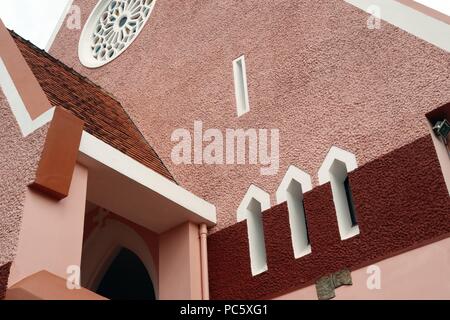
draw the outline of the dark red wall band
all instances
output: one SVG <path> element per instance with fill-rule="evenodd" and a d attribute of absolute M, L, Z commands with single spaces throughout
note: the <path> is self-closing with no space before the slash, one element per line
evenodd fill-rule
<path fill-rule="evenodd" d="M 268 266 L 268 271 L 254 277 L 251 274 L 248 246 L 246 221 L 239 223 L 211 235 L 208 239 L 208 247 L 210 286 L 211 299 L 251 299 L 272 298 L 312 284 L 322 276 L 346 268 L 354 270 L 409 250 L 450 236 L 450 199 L 430 135 L 425 136 L 372 162 L 368 163 L 349 174 L 360 231 L 358 236 L 342 241 L 340 239 L 331 189 L 329 183 L 315 188 L 304 195 L 305 209 L 312 249 L 312 253 L 298 259 L 294 259 L 286 203 L 275 206 L 263 213 L 263 220 Z"/>
<path fill-rule="evenodd" d="M 6 293 L 9 275 L 10 274 L 11 262 L 9 262 L 1 266 L 0 267 L 0 300 L 4 298 Z"/>

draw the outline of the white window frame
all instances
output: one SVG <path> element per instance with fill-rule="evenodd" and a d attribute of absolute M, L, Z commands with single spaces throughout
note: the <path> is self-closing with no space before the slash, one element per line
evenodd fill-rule
<path fill-rule="evenodd" d="M 262 212 L 270 208 L 271 207 L 270 200 L 270 196 L 268 193 L 252 184 L 248 190 L 237 210 L 237 218 L 238 222 L 245 220 L 247 220 L 247 227 L 250 259 L 251 263 L 251 272 L 253 276 L 255 276 L 268 270 L 264 234 L 262 216 Z"/>
<path fill-rule="evenodd" d="M 246 71 L 245 56 L 243 55 L 233 61 L 233 68 L 234 82 L 235 94 L 237 113 L 238 117 L 239 117 L 246 113 L 250 111 L 248 92 L 247 78 Z"/>
<path fill-rule="evenodd" d="M 313 189 L 310 175 L 295 166 L 291 165 L 288 169 L 276 192 L 276 196 L 277 204 L 287 201 L 288 210 L 292 244 L 295 259 L 297 259 L 311 253 L 312 251 L 308 233 L 307 221 L 303 204 L 303 194 Z"/>
<path fill-rule="evenodd" d="M 354 170 L 358 167 L 356 157 L 354 154 L 334 146 L 329 151 L 322 164 L 319 170 L 318 175 L 320 185 L 330 182 L 331 186 L 336 213 L 339 231 L 341 240 L 348 239 L 357 235 L 360 233 L 359 227 L 357 224 L 353 226 L 351 220 L 350 207 L 348 207 L 353 204 L 348 203 L 344 182 L 348 175 L 348 173 Z"/>

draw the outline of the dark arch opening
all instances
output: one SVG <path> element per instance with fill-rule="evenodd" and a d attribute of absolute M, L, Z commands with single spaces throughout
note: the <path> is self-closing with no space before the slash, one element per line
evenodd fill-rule
<path fill-rule="evenodd" d="M 96 293 L 112 300 L 154 300 L 155 297 L 153 284 L 145 266 L 136 254 L 126 248 L 122 248 L 117 255 L 105 273 L 97 289 Z"/>

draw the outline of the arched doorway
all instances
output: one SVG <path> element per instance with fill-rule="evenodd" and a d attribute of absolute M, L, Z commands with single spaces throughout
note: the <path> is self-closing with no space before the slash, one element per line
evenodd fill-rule
<path fill-rule="evenodd" d="M 150 251 L 145 241 L 130 227 L 114 219 L 107 218 L 100 227 L 97 227 L 86 240 L 83 246 L 81 270 L 81 282 L 82 286 L 111 299 L 128 299 L 129 295 L 125 294 L 129 287 L 133 287 L 140 291 L 140 284 L 132 285 L 136 282 L 142 282 L 145 284 L 144 288 L 152 288 L 144 291 L 147 293 L 142 295 L 135 294 L 129 299 L 149 299 L 150 296 L 158 300 L 158 277 L 156 271 L 157 269 Z M 124 288 L 124 294 L 116 294 L 117 288 Z M 150 290 L 153 295 L 149 295 Z"/>
<path fill-rule="evenodd" d="M 155 295 L 152 281 L 145 266 L 136 254 L 125 248 L 121 248 L 101 279 L 98 287 L 96 293 L 113 300 L 124 300 L 128 299 L 139 300 L 155 300 Z"/>

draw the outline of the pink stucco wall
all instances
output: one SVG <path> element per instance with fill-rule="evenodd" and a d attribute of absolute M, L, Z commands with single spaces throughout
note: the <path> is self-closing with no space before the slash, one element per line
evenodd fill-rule
<path fill-rule="evenodd" d="M 387 23 L 383 23 L 381 29 L 370 30 L 366 28 L 367 14 L 341 0 L 325 1 L 233 1 L 229 0 L 176 2 L 167 0 L 158 0 L 149 22 L 137 39 L 118 59 L 98 69 L 89 70 L 80 65 L 77 54 L 78 41 L 81 30 L 67 29 L 64 24 L 50 52 L 116 96 L 182 186 L 217 206 L 219 229 L 236 222 L 236 210 L 250 183 L 257 184 L 273 196 L 289 165 L 295 165 L 309 173 L 317 184 L 317 172 L 329 148 L 334 145 L 355 153 L 360 164 L 370 161 L 428 133 L 424 113 L 450 100 L 449 86 L 450 56 L 445 52 Z M 169 138 L 175 128 L 186 128 L 192 131 L 194 120 L 202 120 L 205 128 L 217 128 L 224 132 L 225 128 L 280 128 L 280 169 L 276 176 L 260 176 L 259 165 L 209 165 L 174 165 L 169 157 L 174 143 Z M 246 57 L 250 104 L 250 112 L 238 118 L 236 114 L 232 68 L 232 61 L 243 53 Z M 98 0 L 74 0 L 81 8 L 83 24 Z"/>
<path fill-rule="evenodd" d="M 159 280 L 160 289 L 158 297 L 162 300 L 202 300 L 201 276 L 199 226 L 192 223 L 187 222 L 164 233 L 160 236 L 159 243 L 159 261 L 160 265 Z"/>
<path fill-rule="evenodd" d="M 119 222 L 133 229 L 145 242 L 157 268 L 158 266 L 158 235 L 150 230 L 132 222 L 118 215 L 108 211 L 106 211 L 106 214 L 102 220 L 101 224 L 106 219 L 111 219 Z M 86 211 L 86 215 L 84 227 L 84 241 L 86 241 L 93 232 L 100 222 L 98 218 L 98 215 L 100 211 L 100 207 L 96 207 L 87 213 Z M 159 270 L 155 270 L 156 274 Z"/>
<path fill-rule="evenodd" d="M 0 88 L 0 126 L 2 130 L 0 137 L 0 236 L 0 266 L 14 259 L 17 249 L 19 236 L 22 220 L 26 193 L 28 189 L 27 185 L 33 182 L 45 139 L 48 127 L 47 125 L 39 129 L 27 137 L 23 138 L 17 123 L 8 103 Z"/>
<path fill-rule="evenodd" d="M 369 278 L 374 271 L 367 268 L 363 268 L 356 270 L 351 273 L 353 285 L 340 287 L 335 290 L 337 300 L 362 299 L 450 299 L 450 281 L 448 275 L 448 270 L 450 267 L 450 238 L 439 241 L 379 262 L 374 265 L 379 268 L 380 282 L 380 288 L 368 289 L 367 282 Z M 286 299 L 291 300 L 318 299 L 314 285 L 278 297 L 277 299 Z"/>
<path fill-rule="evenodd" d="M 16 256 L 12 265 L 8 286 L 13 285 L 24 278 L 42 270 L 48 271 L 62 278 L 66 278 L 68 266 L 80 266 L 83 240 L 83 230 L 87 187 L 88 169 L 78 164 L 75 167 L 68 197 L 59 202 L 41 193 L 28 189 L 26 191 L 25 201 Z"/>

